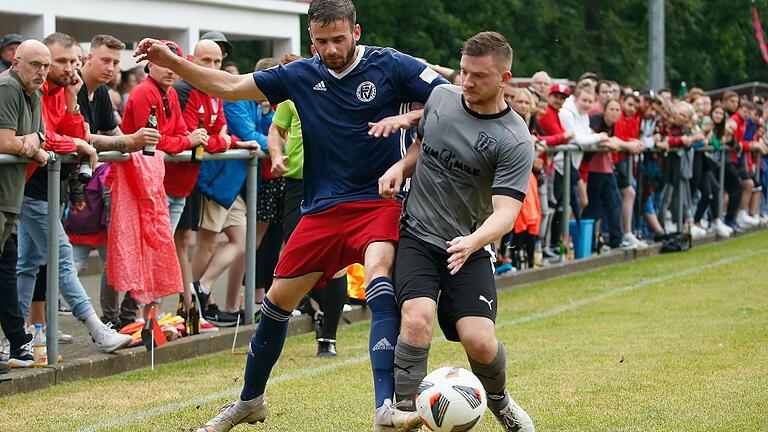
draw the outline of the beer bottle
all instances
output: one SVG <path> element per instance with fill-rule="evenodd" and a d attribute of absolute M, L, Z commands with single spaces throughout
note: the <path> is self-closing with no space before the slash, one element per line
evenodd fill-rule
<path fill-rule="evenodd" d="M 156 106 L 152 106 L 151 111 L 145 126 L 147 128 L 158 129 L 157 118 L 157 111 Z M 142 151 L 143 155 L 150 156 L 154 156 L 156 148 L 156 144 L 149 144 L 144 146 Z"/>
<path fill-rule="evenodd" d="M 200 144 L 193 149 L 191 156 L 191 163 L 201 163 L 204 157 L 204 152 L 205 148 L 204 144 Z M 204 109 L 201 105 L 198 113 L 199 115 L 198 120 L 198 124 L 197 129 L 204 129 L 204 118 L 203 120 L 204 113 Z"/>
<path fill-rule="evenodd" d="M 195 335 L 200 333 L 200 313 L 197 308 L 197 303 L 195 295 L 193 293 L 191 303 L 189 308 L 187 312 L 186 320 L 187 330 L 187 335 Z"/>

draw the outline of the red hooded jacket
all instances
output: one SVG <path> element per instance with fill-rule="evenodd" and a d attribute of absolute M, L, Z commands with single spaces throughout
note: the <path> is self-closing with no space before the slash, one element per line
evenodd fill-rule
<path fill-rule="evenodd" d="M 127 102 L 121 127 L 125 134 L 132 134 L 146 125 L 152 107 L 156 107 L 158 130 L 161 136 L 157 149 L 170 154 L 177 154 L 185 150 L 191 149 L 191 144 L 187 130 L 187 126 L 183 118 L 177 94 L 172 86 L 164 93 L 152 78 L 148 77 L 132 90 Z M 185 197 L 189 195 L 196 181 L 199 167 L 195 164 L 183 162 L 175 163 L 166 161 L 164 182 L 165 190 L 168 195 Z M 166 116 L 166 109 L 170 115 Z M 167 101 L 163 101 L 164 95 Z"/>

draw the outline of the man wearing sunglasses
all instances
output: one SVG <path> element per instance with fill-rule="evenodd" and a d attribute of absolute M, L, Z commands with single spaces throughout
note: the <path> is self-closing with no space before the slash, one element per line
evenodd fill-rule
<path fill-rule="evenodd" d="M 15 155 L 36 159 L 43 166 L 49 157 L 42 149 L 45 129 L 42 119 L 42 105 L 38 90 L 44 83 L 51 63 L 50 52 L 46 46 L 34 39 L 19 44 L 11 69 L 0 77 L 0 153 Z M 16 366 L 27 366 L 34 363 L 29 344 L 33 337 L 26 334 L 17 294 L 16 279 L 17 252 L 14 231 L 23 200 L 25 164 L 13 164 L 0 167 L 0 325 L 10 344 L 10 364 Z M 0 372 L 7 372 L 8 364 L 0 362 Z"/>
<path fill-rule="evenodd" d="M 40 310 L 33 316 L 30 311 L 40 266 L 46 264 L 48 229 L 58 230 L 60 285 L 61 294 L 70 306 L 73 315 L 87 327 L 97 348 L 105 352 L 112 352 L 128 344 L 130 340 L 104 324 L 98 317 L 76 273 L 71 245 L 64 231 L 60 221 L 53 227 L 48 227 L 47 169 L 38 168 L 27 183 L 19 218 L 18 243 L 17 286 L 22 313 L 32 323 L 39 323 L 43 316 Z M 76 73 L 75 66 L 78 60 L 75 50 L 75 41 L 71 36 L 61 33 L 54 33 L 44 38 L 43 43 L 50 50 L 51 62 L 45 62 L 38 59 L 26 59 L 23 52 L 21 61 L 37 71 L 48 69 L 45 82 L 42 88 L 42 115 L 45 126 L 45 149 L 59 153 L 76 152 L 94 168 L 98 158 L 96 150 L 85 141 L 85 125 L 77 101 L 77 94 L 83 83 Z M 73 168 L 62 166 L 62 181 L 66 181 Z"/>

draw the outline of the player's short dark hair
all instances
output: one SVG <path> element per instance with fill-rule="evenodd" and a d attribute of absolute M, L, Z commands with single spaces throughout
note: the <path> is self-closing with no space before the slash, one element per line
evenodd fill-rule
<path fill-rule="evenodd" d="M 462 54 L 474 57 L 481 57 L 489 55 L 493 56 L 502 71 L 511 70 L 513 55 L 513 50 L 504 36 L 497 32 L 487 31 L 474 35 L 465 42 L 462 50 Z"/>
<path fill-rule="evenodd" d="M 71 48 L 76 44 L 76 40 L 72 37 L 64 33 L 59 32 L 55 32 L 43 38 L 42 43 L 49 48 L 55 44 L 58 44 L 65 48 Z"/>
<path fill-rule="evenodd" d="M 108 49 L 117 50 L 121 50 L 125 49 L 125 45 L 122 41 L 111 35 L 102 34 L 94 37 L 91 41 L 91 50 L 105 45 Z"/>
<path fill-rule="evenodd" d="M 326 26 L 337 21 L 346 21 L 352 29 L 356 23 L 356 10 L 352 0 L 313 0 L 308 9 L 308 23 L 318 23 L 322 26 Z"/>

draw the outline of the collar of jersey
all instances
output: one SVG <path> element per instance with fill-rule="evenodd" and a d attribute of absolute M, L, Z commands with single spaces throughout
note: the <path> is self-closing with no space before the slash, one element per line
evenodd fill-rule
<path fill-rule="evenodd" d="M 341 73 L 337 73 L 330 69 L 326 67 L 326 69 L 331 75 L 337 79 L 341 79 L 347 75 L 356 68 L 362 59 L 364 55 L 366 49 L 366 45 L 358 45 L 358 49 L 355 61 L 346 69 Z"/>
<path fill-rule="evenodd" d="M 467 113 L 476 118 L 481 119 L 495 119 L 500 118 L 504 116 L 511 111 L 511 107 L 507 104 L 507 108 L 498 113 L 492 114 L 482 114 L 470 109 L 467 104 L 462 94 L 461 98 L 461 102 L 462 106 Z"/>

